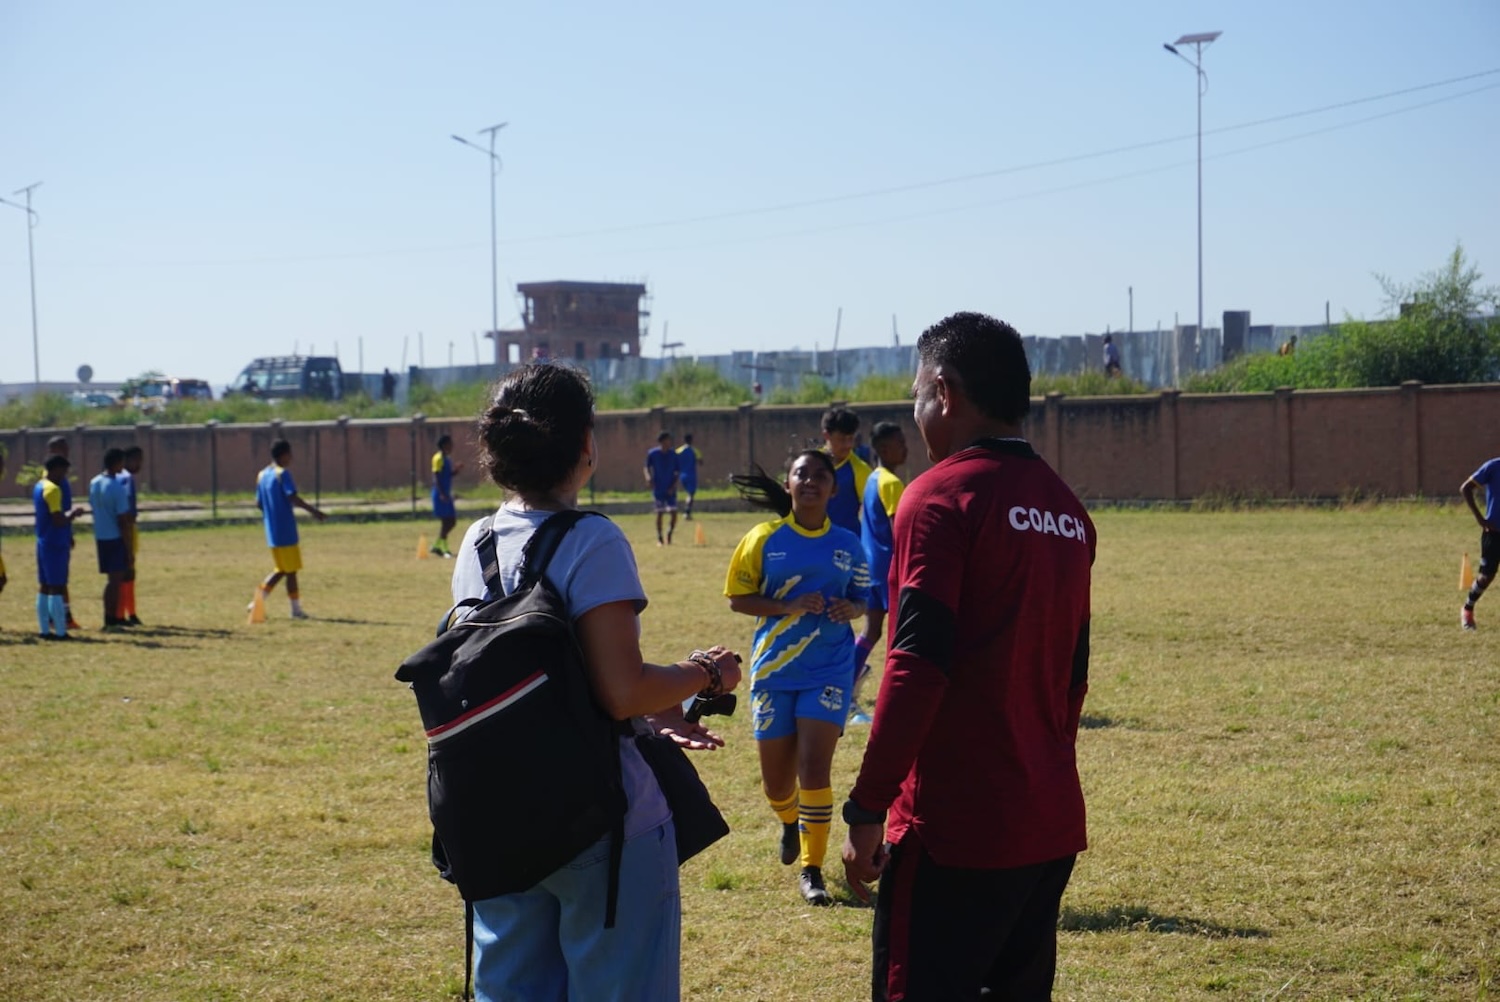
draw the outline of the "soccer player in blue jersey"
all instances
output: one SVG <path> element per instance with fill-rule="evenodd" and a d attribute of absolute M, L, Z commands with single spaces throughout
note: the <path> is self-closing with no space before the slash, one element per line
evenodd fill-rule
<path fill-rule="evenodd" d="M 291 446 L 286 440 L 276 440 L 271 449 L 273 462 L 260 472 L 257 482 L 257 506 L 261 510 L 268 543 L 271 550 L 274 570 L 258 587 L 258 598 L 263 602 L 282 578 L 286 578 L 292 618 L 310 619 L 302 608 L 297 574 L 302 568 L 299 540 L 294 508 L 302 508 L 321 523 L 326 517 L 323 512 L 299 496 L 289 468 L 293 459 Z"/>
<path fill-rule="evenodd" d="M 834 462 L 827 453 L 811 449 L 795 456 L 785 486 L 760 470 L 731 478 L 745 500 L 781 516 L 752 529 L 738 544 L 728 570 L 725 593 L 734 612 L 757 617 L 751 669 L 751 699 L 764 793 L 783 827 L 779 855 L 785 866 L 801 860 L 800 887 L 804 899 L 815 906 L 832 904 L 822 876 L 833 809 L 831 763 L 848 711 L 854 671 L 854 636 L 850 623 L 864 614 L 869 588 L 868 570 L 858 536 L 831 523 L 828 504 L 836 492 Z"/>
<path fill-rule="evenodd" d="M 855 453 L 854 449 L 860 422 L 857 414 L 845 408 L 832 408 L 823 415 L 821 425 L 827 452 L 833 460 L 837 489 L 829 503 L 828 513 L 834 524 L 858 535 L 861 503 L 866 482 L 871 472 L 869 465 Z"/>
<path fill-rule="evenodd" d="M 124 466 L 118 477 L 127 494 L 130 517 L 128 524 L 122 523 L 123 535 L 130 553 L 129 565 L 119 590 L 119 601 L 116 616 L 121 625 L 138 626 L 142 623 L 136 614 L 135 597 L 136 563 L 139 547 L 138 518 L 139 514 L 136 476 L 143 465 L 143 449 L 139 446 L 132 446 L 124 450 Z"/>
<path fill-rule="evenodd" d="M 850 724 L 868 725 L 872 719 L 860 709 L 860 691 L 868 673 L 868 659 L 872 649 L 881 636 L 890 599 L 887 588 L 892 551 L 892 525 L 904 484 L 896 472 L 907 460 L 907 444 L 900 426 L 890 422 L 878 422 L 872 430 L 872 445 L 879 464 L 867 481 L 863 496 L 861 527 L 861 538 L 871 575 L 870 599 L 863 632 L 856 642 L 855 675 Z"/>
<path fill-rule="evenodd" d="M 1474 606 L 1494 579 L 1500 566 L 1500 504 L 1497 500 L 1497 481 L 1500 477 L 1500 456 L 1483 463 L 1461 486 L 1461 493 L 1481 529 L 1480 562 L 1470 590 L 1461 611 L 1461 627 L 1465 630 L 1475 630 Z M 1481 488 L 1485 491 L 1485 507 L 1482 513 L 1475 499 L 1475 491 Z"/>
<path fill-rule="evenodd" d="M 644 476 L 652 490 L 656 519 L 656 532 L 659 546 L 671 543 L 677 519 L 676 490 L 679 477 L 678 457 L 672 446 L 672 435 L 663 430 L 657 437 L 658 445 L 646 454 Z M 662 530 L 663 517 L 666 513 L 670 515 L 670 522 L 664 541 Z"/>
<path fill-rule="evenodd" d="M 447 537 L 456 524 L 456 512 L 453 497 L 453 477 L 462 472 L 463 463 L 456 464 L 451 460 L 452 440 L 450 435 L 444 434 L 437 439 L 437 450 L 431 459 L 432 479 L 431 496 L 434 515 L 440 520 L 440 527 L 431 552 L 436 555 L 451 559 L 453 555 L 448 544 Z"/>
<path fill-rule="evenodd" d="M 679 479 L 686 498 L 684 519 L 692 520 L 694 500 L 698 483 L 697 472 L 702 462 L 702 453 L 693 446 L 693 435 L 689 433 L 683 436 L 684 444 L 676 449 L 679 471 Z"/>
<path fill-rule="evenodd" d="M 47 442 L 48 456 L 59 456 L 70 461 L 70 442 L 65 436 L 54 436 Z M 82 629 L 72 614 L 69 591 L 65 583 L 62 589 L 63 604 L 67 628 L 71 630 Z M 70 511 L 74 509 L 72 487 L 65 474 L 60 486 L 62 493 L 62 506 L 64 511 Z M 73 532 L 71 521 L 66 528 L 66 533 L 70 551 L 74 545 Z"/>
<path fill-rule="evenodd" d="M 36 608 L 41 639 L 68 639 L 70 623 L 64 595 L 67 588 L 72 545 L 72 522 L 84 513 L 84 509 L 71 507 L 65 502 L 72 494 L 65 490 L 69 460 L 64 456 L 53 454 L 45 460 L 46 475 L 35 484 L 32 493 L 35 517 L 36 556 L 39 587 Z"/>
<path fill-rule="evenodd" d="M 107 577 L 102 597 L 104 630 L 118 631 L 122 625 L 118 616 L 119 591 L 130 562 L 128 547 L 122 527 L 133 519 L 129 512 L 129 500 L 125 485 L 118 480 L 124 464 L 124 450 L 110 447 L 104 454 L 102 471 L 90 481 L 89 496 L 99 571 Z"/>

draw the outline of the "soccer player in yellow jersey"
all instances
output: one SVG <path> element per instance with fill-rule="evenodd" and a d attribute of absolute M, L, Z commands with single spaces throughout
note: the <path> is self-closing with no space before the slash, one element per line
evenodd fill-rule
<path fill-rule="evenodd" d="M 431 497 L 434 516 L 441 522 L 431 553 L 451 559 L 452 555 L 447 538 L 457 522 L 453 494 L 453 477 L 462 472 L 463 464 L 452 462 L 451 455 L 453 442 L 450 435 L 444 434 L 436 441 L 437 451 L 432 455 L 431 466 L 432 474 Z"/>
<path fill-rule="evenodd" d="M 782 826 L 781 863 L 801 862 L 800 887 L 804 899 L 815 906 L 832 904 L 821 873 L 833 810 L 831 763 L 848 711 L 854 671 L 854 637 L 850 623 L 864 614 L 870 581 L 859 537 L 829 521 L 829 502 L 836 490 L 833 459 L 825 452 L 809 449 L 794 458 L 785 486 L 760 470 L 731 478 L 745 500 L 781 516 L 752 529 L 737 546 L 728 571 L 725 592 L 733 612 L 757 617 L 751 669 L 751 701 L 764 792 Z"/>

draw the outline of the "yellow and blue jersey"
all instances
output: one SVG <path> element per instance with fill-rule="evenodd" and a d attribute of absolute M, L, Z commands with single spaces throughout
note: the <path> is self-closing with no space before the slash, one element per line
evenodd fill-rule
<path fill-rule="evenodd" d="M 877 467 L 867 481 L 863 494 L 863 511 L 861 529 L 861 538 L 869 566 L 872 582 L 884 587 L 889 574 L 893 545 L 892 528 L 895 514 L 904 486 L 900 478 L 884 467 Z"/>
<path fill-rule="evenodd" d="M 793 600 L 805 594 L 821 593 L 825 600 L 844 598 L 862 603 L 868 601 L 870 580 L 861 542 L 856 535 L 827 521 L 816 532 L 804 529 L 790 516 L 756 526 L 741 540 L 731 559 L 724 591 L 727 597 L 760 594 L 780 600 Z M 757 618 L 751 667 L 751 689 L 800 690 L 832 685 L 847 687 L 851 682 L 854 665 L 854 635 L 850 624 L 833 622 L 825 613 Z"/>
<path fill-rule="evenodd" d="M 680 481 L 686 486 L 696 485 L 698 466 L 702 459 L 702 454 L 693 445 L 685 444 L 676 449 Z"/>
<path fill-rule="evenodd" d="M 835 525 L 844 528 L 857 536 L 860 532 L 860 513 L 865 485 L 871 473 L 871 467 L 851 451 L 844 461 L 835 465 L 835 481 L 837 489 L 828 504 L 828 515 Z"/>
<path fill-rule="evenodd" d="M 452 497 L 453 464 L 450 457 L 441 450 L 437 450 L 433 455 L 431 463 L 433 477 L 434 491 L 446 497 Z"/>
<path fill-rule="evenodd" d="M 54 525 L 53 515 L 70 511 L 67 502 L 69 494 L 65 484 L 58 484 L 43 476 L 34 486 L 32 494 L 35 518 L 35 535 L 39 544 L 52 548 L 66 548 L 71 538 L 71 530 L 69 526 Z"/>
<path fill-rule="evenodd" d="M 298 493 L 290 471 L 273 463 L 262 470 L 257 480 L 257 503 L 262 513 L 268 545 L 273 548 L 298 545 L 299 537 L 291 498 Z"/>

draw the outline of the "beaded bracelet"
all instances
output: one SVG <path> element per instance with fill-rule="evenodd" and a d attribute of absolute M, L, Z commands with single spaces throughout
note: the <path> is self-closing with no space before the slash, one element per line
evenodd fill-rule
<path fill-rule="evenodd" d="M 701 697 L 711 699 L 723 694 L 723 683 L 721 671 L 716 661 L 710 655 L 700 650 L 694 650 L 688 657 L 688 661 L 703 669 L 708 679 L 708 684 L 700 693 Z"/>

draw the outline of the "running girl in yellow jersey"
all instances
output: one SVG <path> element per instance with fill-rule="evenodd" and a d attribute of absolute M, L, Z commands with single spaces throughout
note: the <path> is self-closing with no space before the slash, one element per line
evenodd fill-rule
<path fill-rule="evenodd" d="M 784 486 L 761 470 L 732 478 L 739 492 L 754 505 L 772 510 L 781 517 L 755 527 L 741 540 L 730 562 L 725 589 L 732 611 L 756 617 L 751 677 L 751 700 L 764 792 L 783 827 L 779 856 L 785 866 L 801 860 L 800 889 L 805 900 L 814 905 L 832 904 L 821 874 L 833 810 L 831 763 L 849 709 L 854 671 L 854 636 L 850 622 L 864 615 L 870 586 L 867 564 L 859 536 L 829 522 L 827 506 L 836 489 L 834 462 L 825 452 L 813 450 L 796 455 Z"/>

